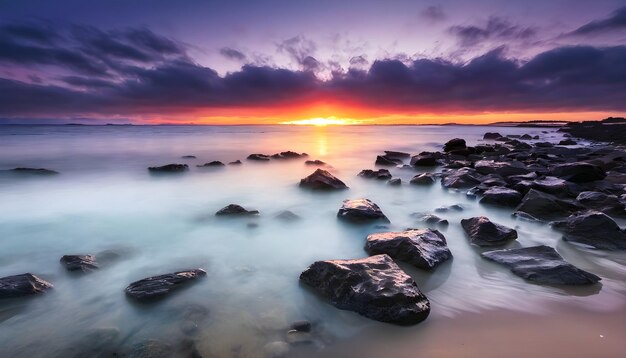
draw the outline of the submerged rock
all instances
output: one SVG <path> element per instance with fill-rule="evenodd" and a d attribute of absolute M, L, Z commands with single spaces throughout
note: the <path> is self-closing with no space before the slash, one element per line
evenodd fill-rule
<path fill-rule="evenodd" d="M 507 188 L 501 187 L 491 187 L 483 193 L 483 196 L 479 203 L 494 205 L 509 207 L 515 207 L 521 202 L 522 198 L 522 194 L 515 190 Z"/>
<path fill-rule="evenodd" d="M 621 229 L 614 220 L 605 214 L 594 210 L 571 215 L 566 220 L 553 223 L 553 227 L 563 233 L 563 240 L 583 244 L 597 249 L 614 250 L 626 250 L 626 231 Z"/>
<path fill-rule="evenodd" d="M 284 221 L 291 222 L 296 221 L 301 219 L 302 218 L 298 215 L 289 210 L 283 210 L 275 216 L 275 218 Z"/>
<path fill-rule="evenodd" d="M 229 161 L 228 165 L 240 165 L 242 164 L 241 160 L 238 160 L 230 162 Z"/>
<path fill-rule="evenodd" d="M 394 179 L 390 179 L 387 184 L 391 186 L 398 186 L 402 184 L 402 180 L 399 178 L 392 178 Z"/>
<path fill-rule="evenodd" d="M 0 278 L 0 298 L 9 298 L 18 297 L 42 293 L 54 286 L 52 284 L 36 276 L 29 273 L 10 276 Z"/>
<path fill-rule="evenodd" d="M 365 178 L 383 180 L 387 180 L 392 178 L 392 176 L 390 172 L 386 169 L 370 170 L 372 169 L 366 169 L 361 171 L 358 175 L 359 176 Z"/>
<path fill-rule="evenodd" d="M 194 159 L 198 158 L 194 155 L 184 155 L 180 157 L 183 159 Z"/>
<path fill-rule="evenodd" d="M 315 190 L 342 190 L 348 188 L 345 183 L 331 174 L 327 171 L 322 169 L 317 169 L 315 172 L 305 178 L 301 179 L 299 186 Z"/>
<path fill-rule="evenodd" d="M 72 271 L 77 271 L 79 270 L 85 272 L 93 270 L 99 268 L 94 255 L 65 255 L 59 260 L 65 266 L 67 270 Z"/>
<path fill-rule="evenodd" d="M 575 162 L 573 163 L 565 163 L 554 166 L 551 171 L 551 175 L 573 182 L 580 183 L 589 182 L 604 179 L 607 175 L 604 169 L 594 164 L 583 162 Z"/>
<path fill-rule="evenodd" d="M 528 280 L 539 283 L 557 285 L 586 285 L 595 283 L 601 280 L 595 275 L 578 268 L 567 262 L 552 248 L 547 246 L 542 245 L 538 246 L 516 249 L 510 249 L 490 251 L 482 253 L 481 256 L 487 259 L 504 265 L 510 268 L 513 273 Z"/>
<path fill-rule="evenodd" d="M 124 355 L 124 357 L 131 358 L 165 358 L 172 357 L 175 353 L 174 348 L 170 345 L 164 342 L 158 340 L 150 339 L 133 345 L 128 353 Z"/>
<path fill-rule="evenodd" d="M 524 196 L 521 204 L 516 209 L 516 214 L 524 214 L 538 220 L 554 220 L 560 218 L 566 217 L 580 209 L 581 207 L 569 201 L 559 199 L 552 195 L 532 189 Z"/>
<path fill-rule="evenodd" d="M 241 206 L 236 204 L 230 204 L 215 213 L 216 216 L 239 216 L 254 215 L 258 215 L 260 211 L 256 210 L 248 210 Z"/>
<path fill-rule="evenodd" d="M 513 229 L 490 221 L 487 217 L 482 216 L 461 220 L 461 224 L 464 230 L 469 237 L 471 243 L 480 246 L 494 246 L 503 245 L 513 240 L 517 239 L 517 232 Z"/>
<path fill-rule="evenodd" d="M 148 170 L 152 173 L 181 173 L 187 171 L 189 168 L 187 164 L 166 164 L 168 165 L 153 167 L 149 167 Z"/>
<path fill-rule="evenodd" d="M 427 298 L 421 293 L 413 279 L 408 275 L 387 255 L 377 255 L 368 258 L 352 260 L 340 260 L 318 261 L 309 266 L 300 276 L 300 280 L 306 284 L 311 286 L 330 300 L 333 305 L 340 309 L 354 311 L 366 317 L 379 321 L 405 325 L 417 324 L 427 318 L 430 312 L 430 304 Z"/>
<path fill-rule="evenodd" d="M 23 167 L 19 167 L 11 170 L 14 173 L 18 174 L 35 175 L 54 175 L 59 174 L 58 172 L 53 170 L 42 168 L 33 168 Z"/>
<path fill-rule="evenodd" d="M 268 161 L 270 160 L 270 156 L 269 155 L 261 154 L 250 154 L 247 158 L 247 160 L 260 161 Z"/>
<path fill-rule="evenodd" d="M 400 232 L 387 232 L 371 234 L 367 236 L 365 250 L 371 255 L 386 254 L 395 259 L 407 262 L 419 268 L 426 270 L 431 270 L 452 257 L 445 238 L 439 231 L 430 229 L 412 229 Z"/>
<path fill-rule="evenodd" d="M 433 210 L 436 212 L 442 212 L 457 211 L 459 212 L 464 210 L 462 205 L 458 204 L 455 204 L 447 206 L 442 206 L 435 209 Z"/>
<path fill-rule="evenodd" d="M 218 167 L 225 166 L 225 164 L 220 161 L 210 161 L 212 162 L 208 162 L 202 165 L 197 165 L 197 167 Z"/>
<path fill-rule="evenodd" d="M 291 151 L 282 151 L 284 152 L 277 153 L 272 155 L 271 158 L 276 159 L 296 159 L 304 157 L 306 157 L 309 155 L 306 153 L 299 153 Z"/>
<path fill-rule="evenodd" d="M 418 185 L 430 185 L 434 184 L 435 180 L 435 178 L 433 174 L 429 173 L 423 173 L 421 174 L 415 175 L 410 181 L 411 184 Z"/>
<path fill-rule="evenodd" d="M 323 165 L 327 164 L 326 163 L 320 160 L 307 160 L 306 162 L 305 160 L 305 165 L 319 166 Z"/>
<path fill-rule="evenodd" d="M 206 275 L 206 271 L 202 269 L 195 269 L 191 270 L 188 270 L 156 276 L 146 278 L 132 283 L 126 287 L 125 291 L 128 296 L 138 300 L 143 301 L 159 298 L 170 293 L 175 290 L 183 286 L 183 285 Z"/>
<path fill-rule="evenodd" d="M 352 200 L 344 200 L 342 206 L 337 213 L 337 217 L 344 220 L 355 222 L 359 222 L 375 220 L 380 220 L 389 221 L 377 204 L 368 199 L 354 199 Z"/>
<path fill-rule="evenodd" d="M 439 226 L 446 227 L 450 224 L 449 223 L 448 220 L 442 218 L 436 215 L 432 214 L 426 214 L 414 213 L 416 214 L 412 214 L 412 216 L 416 217 L 418 221 L 420 221 L 429 224 L 435 224 Z"/>

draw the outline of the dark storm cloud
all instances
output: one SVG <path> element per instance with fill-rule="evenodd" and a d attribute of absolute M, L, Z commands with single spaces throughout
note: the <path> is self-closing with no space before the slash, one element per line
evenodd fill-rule
<path fill-rule="evenodd" d="M 420 14 L 423 18 L 430 20 L 434 22 L 441 21 L 445 20 L 447 17 L 441 5 L 436 5 L 438 6 L 429 6 L 423 10 Z"/>
<path fill-rule="evenodd" d="M 589 35 L 612 32 L 618 30 L 626 30 L 626 6 L 616 10 L 607 18 L 590 22 L 567 34 L 572 36 Z"/>
<path fill-rule="evenodd" d="M 52 43 L 58 36 L 54 30 L 42 24 L 6 24 L 1 26 L 0 27 L 0 37 L 11 37 L 43 43 Z"/>
<path fill-rule="evenodd" d="M 220 49 L 220 54 L 225 57 L 229 59 L 240 61 L 245 61 L 246 59 L 246 55 L 240 51 L 229 47 L 224 47 Z"/>
<path fill-rule="evenodd" d="M 27 83 L 12 79 L 0 79 L 0 116 L 99 115 L 178 115 L 200 109 L 254 107 L 276 107 L 309 103 L 313 100 L 331 99 L 388 111 L 474 112 L 479 111 L 527 111 L 626 110 L 626 46 L 604 47 L 578 46 L 557 48 L 541 53 L 527 61 L 507 58 L 502 47 L 463 63 L 454 62 L 443 59 L 379 59 L 369 66 L 364 57 L 354 57 L 347 72 L 336 67 L 329 79 L 321 80 L 315 74 L 315 69 L 322 65 L 312 54 L 316 47 L 302 38 L 295 38 L 281 45 L 282 49 L 298 60 L 301 70 L 292 70 L 263 65 L 244 65 L 240 70 L 221 75 L 212 69 L 193 62 L 186 54 L 182 45 L 144 30 L 115 32 L 105 32 L 91 29 L 63 38 L 62 45 L 51 46 L 37 45 L 16 36 L 0 38 L 0 61 L 28 67 L 28 72 L 32 73 L 32 64 L 58 65 L 71 73 L 51 77 L 44 71 L 38 74 L 39 82 Z M 497 26 L 500 37 L 520 32 L 518 27 L 507 30 Z M 131 42 L 138 52 L 127 51 Z"/>
<path fill-rule="evenodd" d="M 536 35 L 536 29 L 514 25 L 504 19 L 497 17 L 490 17 L 485 26 L 453 26 L 448 29 L 450 33 L 456 36 L 459 44 L 464 47 L 472 46 L 487 40 L 526 40 L 532 38 Z"/>

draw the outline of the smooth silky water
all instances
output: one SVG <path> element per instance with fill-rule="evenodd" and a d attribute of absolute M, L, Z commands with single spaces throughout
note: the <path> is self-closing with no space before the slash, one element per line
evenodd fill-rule
<path fill-rule="evenodd" d="M 588 250 L 566 243 L 547 225 L 514 218 L 511 210 L 485 207 L 467 198 L 464 191 L 445 190 L 437 183 L 430 187 L 410 186 L 407 181 L 418 171 L 392 167 L 391 173 L 405 182 L 398 188 L 356 176 L 361 169 L 374 168 L 375 157 L 385 149 L 412 152 L 440 150 L 443 142 L 459 136 L 476 145 L 487 130 L 508 134 L 542 134 L 542 140 L 559 141 L 561 134 L 552 129 L 501 127 L 459 126 L 352 126 L 318 127 L 270 126 L 0 126 L 0 169 L 19 167 L 41 167 L 59 171 L 61 175 L 46 177 L 0 176 L 0 277 L 30 272 L 54 284 L 54 289 L 39 296 L 0 302 L 0 357 L 80 356 L 83 349 L 98 349 L 99 345 L 126 348 L 147 339 L 158 339 L 173 345 L 184 339 L 181 314 L 190 304 L 203 306 L 209 313 L 192 338 L 202 356 L 263 357 L 266 343 L 285 340 L 285 332 L 293 320 L 307 319 L 314 323 L 315 344 L 294 347 L 291 354 L 310 353 L 368 332 L 400 332 L 408 341 L 428 332 L 429 325 L 500 310 L 547 315 L 555 305 L 576 310 L 624 313 L 626 290 L 625 254 Z M 425 227 L 410 214 L 461 203 L 463 212 L 436 213 L 450 221 L 449 227 L 441 229 L 455 258 L 429 273 L 401 264 L 431 301 L 432 310 L 427 322 L 402 329 L 335 308 L 298 281 L 299 273 L 316 260 L 365 258 L 364 244 L 367 233 Z M 518 230 L 519 239 L 507 247 L 521 247 L 543 244 L 555 247 L 566 260 L 603 278 L 599 286 L 569 289 L 531 284 L 510 273 L 507 269 L 479 258 L 480 249 L 470 246 L 460 226 L 460 219 L 481 215 Z M 206 269 L 208 276 L 156 303 L 138 304 L 126 298 L 124 288 L 130 283 L 144 277 L 197 267 Z M 299 180 L 317 169 L 299 160 L 245 161 L 249 153 L 271 154 L 286 150 L 304 152 L 329 164 L 330 171 L 349 185 L 350 190 L 331 193 L 312 192 L 298 188 Z M 338 222 L 335 215 L 343 199 L 368 198 L 377 203 L 392 222 L 385 229 L 377 224 L 354 226 Z M 67 272 L 58 261 L 63 254 L 97 254 L 109 249 L 120 254 L 119 259 L 87 275 Z M 231 202 L 262 212 L 258 218 L 217 218 L 213 213 Z M 146 167 L 170 163 L 188 163 L 191 170 L 181 175 L 151 176 Z M 225 162 L 241 159 L 244 165 L 197 169 L 196 165 L 216 160 Z M 298 222 L 283 222 L 273 216 L 287 209 L 303 217 Z M 184 155 L 197 155 L 195 160 L 180 159 Z"/>

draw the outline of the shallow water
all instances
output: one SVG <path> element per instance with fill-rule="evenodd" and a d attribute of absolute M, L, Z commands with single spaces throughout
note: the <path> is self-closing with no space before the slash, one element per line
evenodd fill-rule
<path fill-rule="evenodd" d="M 30 272 L 56 285 L 53 291 L 36 297 L 0 302 L 0 356 L 83 356 L 82 350 L 112 347 L 123 350 L 147 339 L 157 339 L 175 345 L 185 338 L 185 308 L 192 304 L 208 309 L 208 318 L 199 321 L 192 338 L 202 356 L 263 357 L 267 343 L 285 340 L 286 329 L 293 320 L 308 319 L 314 323 L 314 343 L 292 346 L 291 354 L 313 353 L 365 331 L 385 331 L 397 329 L 333 307 L 298 282 L 299 273 L 315 260 L 366 257 L 363 247 L 367 233 L 425 226 L 410 215 L 457 203 L 465 207 L 462 212 L 437 213 L 451 222 L 442 231 L 455 258 L 429 274 L 401 264 L 431 301 L 432 311 L 428 321 L 450 322 L 469 313 L 504 309 L 549 315 L 554 304 L 585 310 L 623 313 L 626 305 L 626 255 L 588 250 L 564 242 L 549 226 L 517 219 L 508 210 L 489 208 L 467 198 L 464 192 L 449 191 L 436 184 L 431 187 L 393 186 L 355 176 L 362 169 L 373 168 L 374 157 L 385 149 L 412 152 L 439 150 L 444 142 L 455 137 L 462 137 L 476 145 L 487 130 L 507 134 L 541 134 L 542 140 L 559 141 L 561 134 L 542 128 L 485 127 L 473 126 L 318 127 L 256 126 L 237 127 L 135 126 L 0 126 L 0 168 L 43 167 L 60 171 L 58 176 L 34 178 L 0 175 L 0 277 Z M 459 223 L 462 218 L 485 214 L 498 223 L 517 228 L 520 238 L 509 247 L 544 244 L 555 247 L 566 260 L 603 278 L 599 286 L 569 289 L 531 284 L 479 256 L 480 249 L 469 246 Z M 126 299 L 123 290 L 130 282 L 149 276 L 200 266 L 208 271 L 207 277 L 155 304 L 139 305 Z M 298 188 L 299 179 L 316 170 L 299 160 L 272 161 L 266 164 L 244 160 L 249 153 L 274 153 L 286 150 L 304 152 L 333 166 L 330 170 L 351 188 L 337 193 L 314 193 Z M 344 225 L 334 217 L 343 199 L 366 197 L 377 203 L 391 220 L 387 228 Z M 58 261 L 63 254 L 99 253 L 110 249 L 120 254 L 119 259 L 94 272 L 82 275 L 68 274 Z M 231 202 L 262 212 L 258 218 L 218 219 L 212 214 Z M 181 175 L 151 176 L 146 167 L 178 162 L 190 164 L 190 171 Z M 226 162 L 241 159 L 244 165 L 219 168 L 195 168 L 199 164 L 215 160 Z M 303 217 L 301 221 L 286 223 L 273 217 L 286 208 Z M 417 172 L 393 167 L 392 174 L 407 181 Z M 418 336 L 429 328 L 419 325 L 402 330 Z M 197 160 L 182 160 L 181 155 L 197 155 Z"/>

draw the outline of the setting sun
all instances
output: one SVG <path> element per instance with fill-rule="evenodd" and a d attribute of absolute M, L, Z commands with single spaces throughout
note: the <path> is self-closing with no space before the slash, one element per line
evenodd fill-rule
<path fill-rule="evenodd" d="M 330 117 L 319 117 L 299 120 L 291 121 L 280 122 L 280 124 L 293 125 L 309 125 L 316 126 L 339 125 L 350 125 L 361 124 L 361 121 L 352 119 L 338 118 L 332 116 Z"/>

